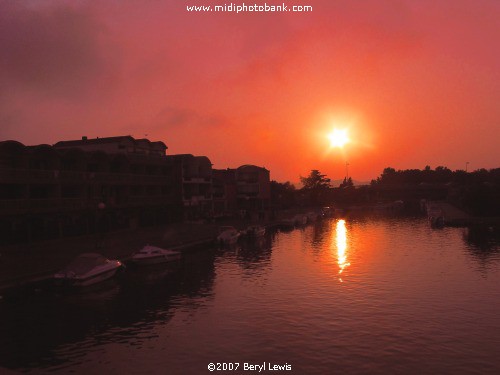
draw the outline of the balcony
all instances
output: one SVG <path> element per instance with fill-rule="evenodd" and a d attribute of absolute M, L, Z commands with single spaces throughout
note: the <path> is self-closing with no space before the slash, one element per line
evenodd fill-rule
<path fill-rule="evenodd" d="M 183 179 L 183 183 L 209 183 L 211 182 L 211 178 L 209 177 L 194 177 L 184 176 Z"/>
<path fill-rule="evenodd" d="M 58 171 L 47 170 L 23 169 L 0 169 L 0 182 L 7 183 L 17 183 L 40 182 L 55 181 Z"/>
<path fill-rule="evenodd" d="M 184 196 L 183 199 L 184 206 L 194 206 L 198 205 L 203 202 L 207 201 L 212 200 L 212 195 L 207 193 L 208 194 L 202 195 L 198 195 Z"/>
<path fill-rule="evenodd" d="M 68 198 L 50 198 L 48 199 L 26 199 L 4 200 L 0 200 L 0 211 L 6 214 L 45 213 L 79 210 L 92 209 L 97 209 L 100 200 L 96 199 Z"/>
<path fill-rule="evenodd" d="M 76 171 L 54 170 L 18 169 L 0 169 L 0 182 L 5 183 L 22 183 L 26 184 L 33 183 L 48 183 L 69 182 L 77 183 L 90 182 L 113 183 L 127 183 L 147 184 L 164 183 L 167 181 L 172 181 L 172 176 L 165 175 L 131 174 L 99 172 Z"/>
<path fill-rule="evenodd" d="M 251 184 L 255 184 L 259 182 L 258 178 L 257 177 L 253 178 L 254 177 L 250 177 L 246 178 L 239 178 L 237 179 L 237 183 L 238 185 Z"/>

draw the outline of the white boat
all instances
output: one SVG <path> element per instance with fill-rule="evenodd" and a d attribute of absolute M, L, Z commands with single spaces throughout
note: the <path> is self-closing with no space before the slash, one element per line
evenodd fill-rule
<path fill-rule="evenodd" d="M 238 240 L 240 236 L 240 232 L 235 228 L 231 226 L 224 226 L 220 228 L 219 235 L 217 236 L 217 240 L 220 244 L 225 245 L 230 245 L 235 244 Z"/>
<path fill-rule="evenodd" d="M 99 254 L 95 253 L 84 253 L 75 258 L 67 267 L 54 275 L 55 282 L 66 283 L 73 286 L 88 286 L 108 279 L 112 277 L 123 264 L 117 260 L 110 260 Z"/>
<path fill-rule="evenodd" d="M 149 245 L 146 245 L 132 256 L 131 261 L 137 264 L 146 265 L 151 264 L 155 264 L 169 262 L 179 260 L 181 257 L 181 253 L 176 251 L 161 248 Z"/>
<path fill-rule="evenodd" d="M 246 228 L 246 235 L 250 237 L 261 237 L 265 235 L 266 229 L 265 227 L 258 225 L 253 225 Z"/>

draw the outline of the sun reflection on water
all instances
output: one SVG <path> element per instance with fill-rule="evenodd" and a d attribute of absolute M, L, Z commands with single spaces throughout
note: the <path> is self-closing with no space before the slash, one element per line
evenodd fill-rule
<path fill-rule="evenodd" d="M 346 267 L 351 264 L 347 261 L 347 233 L 346 224 L 345 220 L 341 219 L 336 222 L 336 239 L 337 257 L 337 261 L 339 268 L 339 281 L 343 282 L 341 275 Z"/>

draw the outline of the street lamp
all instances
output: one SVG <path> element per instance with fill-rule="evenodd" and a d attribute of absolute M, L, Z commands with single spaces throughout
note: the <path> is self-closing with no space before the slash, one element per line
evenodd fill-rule
<path fill-rule="evenodd" d="M 468 166 L 469 162 L 467 161 L 465 164 L 465 172 L 469 171 L 468 170 Z"/>
<path fill-rule="evenodd" d="M 349 176 L 348 175 L 348 168 L 349 164 L 350 163 L 346 162 L 346 178 L 347 180 Z"/>

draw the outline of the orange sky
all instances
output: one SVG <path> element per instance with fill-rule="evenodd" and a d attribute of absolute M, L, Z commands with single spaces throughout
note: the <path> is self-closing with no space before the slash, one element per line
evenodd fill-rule
<path fill-rule="evenodd" d="M 203 1 L 7 1 L 0 1 L 0 139 L 14 139 L 26 144 L 52 143 L 66 139 L 127 135 L 165 141 L 169 153 L 190 153 L 209 156 L 217 169 L 255 163 L 271 170 L 271 179 L 296 181 L 312 169 L 319 169 L 333 179 L 344 178 L 346 160 L 353 179 L 364 181 L 377 177 L 386 166 L 398 169 L 444 166 L 462 170 L 468 160 L 470 169 L 499 167 L 500 111 L 500 26 L 500 1 L 352 1 L 308 0 L 284 1 L 290 5 L 313 5 L 311 13 L 187 13 L 186 4 L 224 5 L 231 2 Z M 335 126 L 348 128 L 352 142 L 342 150 L 330 150 L 327 135 Z"/>

